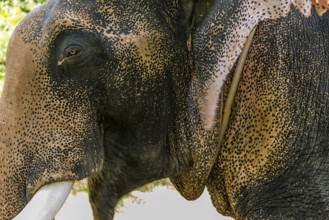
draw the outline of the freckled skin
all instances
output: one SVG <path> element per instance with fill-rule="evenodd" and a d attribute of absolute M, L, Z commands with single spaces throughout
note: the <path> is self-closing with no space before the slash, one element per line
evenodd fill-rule
<path fill-rule="evenodd" d="M 94 212 L 95 219 L 111 219 L 113 215 L 113 208 L 120 197 L 137 187 L 156 179 L 172 176 L 199 164 L 205 163 L 209 167 L 212 160 L 198 155 L 214 155 L 213 141 L 213 132 L 207 132 L 202 129 L 191 93 L 191 49 L 188 45 L 188 33 L 183 31 L 188 24 L 188 9 L 177 1 L 165 2 L 141 1 L 71 1 L 53 0 L 36 9 L 22 21 L 14 33 L 8 48 L 8 61 L 6 81 L 1 101 L 1 118 L 3 122 L 0 129 L 1 143 L 1 166 L 0 219 L 12 219 L 25 205 L 32 196 L 42 185 L 55 181 L 81 179 L 89 176 L 90 197 Z M 197 178 L 195 190 L 201 193 L 205 184 L 206 172 L 200 182 Z M 188 170 L 193 175 L 201 172 L 201 168 Z M 213 148 L 198 148 L 202 145 L 213 146 Z M 203 139 L 198 138 L 202 133 Z"/>
<path fill-rule="evenodd" d="M 329 45 L 326 39 L 329 33 L 328 24 L 328 14 L 320 18 L 316 16 L 308 19 L 302 17 L 294 10 L 287 18 L 261 23 L 258 27 L 246 63 L 235 101 L 229 127 L 215 167 L 207 183 L 214 204 L 219 211 L 240 219 L 327 219 L 329 210 L 328 177 L 329 168 L 328 153 L 328 137 L 329 71 L 327 55 Z M 230 88 L 228 83 L 226 91 Z"/>
<path fill-rule="evenodd" d="M 324 219 L 328 214 L 328 164 L 327 160 L 328 102 L 328 43 L 322 39 L 328 39 L 328 15 L 307 19 L 294 12 L 286 18 L 261 23 L 257 30 L 239 87 L 227 133 L 217 156 L 220 123 L 216 123 L 213 130 L 205 130 L 198 99 L 200 94 L 200 82 L 205 82 L 211 75 L 208 71 L 199 76 L 200 60 L 205 64 L 212 59 L 205 36 L 212 37 L 219 44 L 235 44 L 239 36 L 220 42 L 228 36 L 218 34 L 221 29 L 214 29 L 211 33 L 201 32 L 198 27 L 211 20 L 211 9 L 225 2 L 176 0 L 161 1 L 103 0 L 94 1 L 80 0 L 74 1 L 48 0 L 44 5 L 36 9 L 22 21 L 13 34 L 8 48 L 6 80 L 0 106 L 0 220 L 11 219 L 22 209 L 41 186 L 51 182 L 65 180 L 76 180 L 88 177 L 91 203 L 95 219 L 113 219 L 114 207 L 120 197 L 139 186 L 160 178 L 170 177 L 179 192 L 187 199 L 197 199 L 207 184 L 214 205 L 220 213 L 240 219 L 295 219 L 303 212 L 308 219 Z M 229 25 L 232 21 L 225 23 L 225 18 L 235 5 L 227 5 L 220 8 L 223 25 Z M 225 97 L 230 85 L 230 76 L 223 90 Z M 285 1 L 280 1 L 279 14 L 286 8 Z M 203 53 L 199 54 L 204 42 Z M 269 12 L 267 7 L 261 10 Z"/>

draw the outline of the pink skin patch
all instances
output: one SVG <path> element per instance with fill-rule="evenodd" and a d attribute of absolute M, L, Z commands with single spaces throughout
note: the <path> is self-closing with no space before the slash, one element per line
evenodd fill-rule
<path fill-rule="evenodd" d="M 321 16 L 328 11 L 329 7 L 329 1 L 327 0 L 312 0 L 312 4 L 314 7 L 318 15 Z"/>

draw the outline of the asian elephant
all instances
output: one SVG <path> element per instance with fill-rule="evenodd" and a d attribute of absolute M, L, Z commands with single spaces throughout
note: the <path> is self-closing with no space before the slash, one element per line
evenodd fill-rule
<path fill-rule="evenodd" d="M 318 16 L 308 0 L 109 0 L 49 0 L 23 19 L 14 32 L 8 45 L 6 77 L 0 107 L 0 219 L 33 219 L 24 215 L 36 209 L 33 203 L 43 189 L 50 190 L 55 197 L 63 192 L 51 191 L 64 185 L 64 191 L 70 188 L 72 181 L 88 177 L 90 199 L 95 219 L 112 219 L 117 201 L 125 194 L 139 186 L 157 179 L 169 177 L 179 192 L 187 199 L 197 199 L 206 186 L 219 213 L 241 219 L 328 219 L 329 213 L 329 14 Z M 245 61 L 225 134 L 221 130 L 225 113 L 221 104 L 226 102 L 243 45 L 250 32 L 256 28 Z M 51 197 L 40 209 L 43 213 L 31 214 L 36 219 L 53 219 L 58 207 L 48 210 L 56 200 Z M 324 13 L 328 5 L 323 1 L 318 2 L 318 13 Z"/>

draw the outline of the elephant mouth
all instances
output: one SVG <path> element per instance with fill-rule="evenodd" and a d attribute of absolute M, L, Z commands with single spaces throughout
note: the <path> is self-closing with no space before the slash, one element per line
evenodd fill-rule
<path fill-rule="evenodd" d="M 62 181 L 60 182 L 56 182 L 48 184 L 43 186 L 36 192 L 32 198 L 24 208 L 13 220 L 24 220 L 28 219 L 33 220 L 50 220 L 54 219 L 57 213 L 65 202 L 70 192 L 72 187 L 73 187 L 74 181 Z"/>

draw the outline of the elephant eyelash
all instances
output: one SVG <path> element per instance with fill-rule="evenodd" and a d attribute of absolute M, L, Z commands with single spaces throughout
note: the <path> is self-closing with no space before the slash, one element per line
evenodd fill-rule
<path fill-rule="evenodd" d="M 82 52 L 82 48 L 79 46 L 71 46 L 64 50 L 65 54 L 64 52 L 65 55 L 63 59 L 59 61 L 58 61 L 57 65 L 59 66 L 63 65 L 63 64 L 66 60 L 70 58 L 78 55 Z"/>
<path fill-rule="evenodd" d="M 81 53 L 82 49 L 78 47 L 73 47 L 69 49 L 66 53 L 66 54 L 65 58 L 72 57 L 70 56 L 75 56 Z"/>
<path fill-rule="evenodd" d="M 67 57 L 64 57 L 62 60 L 58 61 L 57 65 L 59 66 L 64 65 L 62 64 L 66 61 Z"/>

